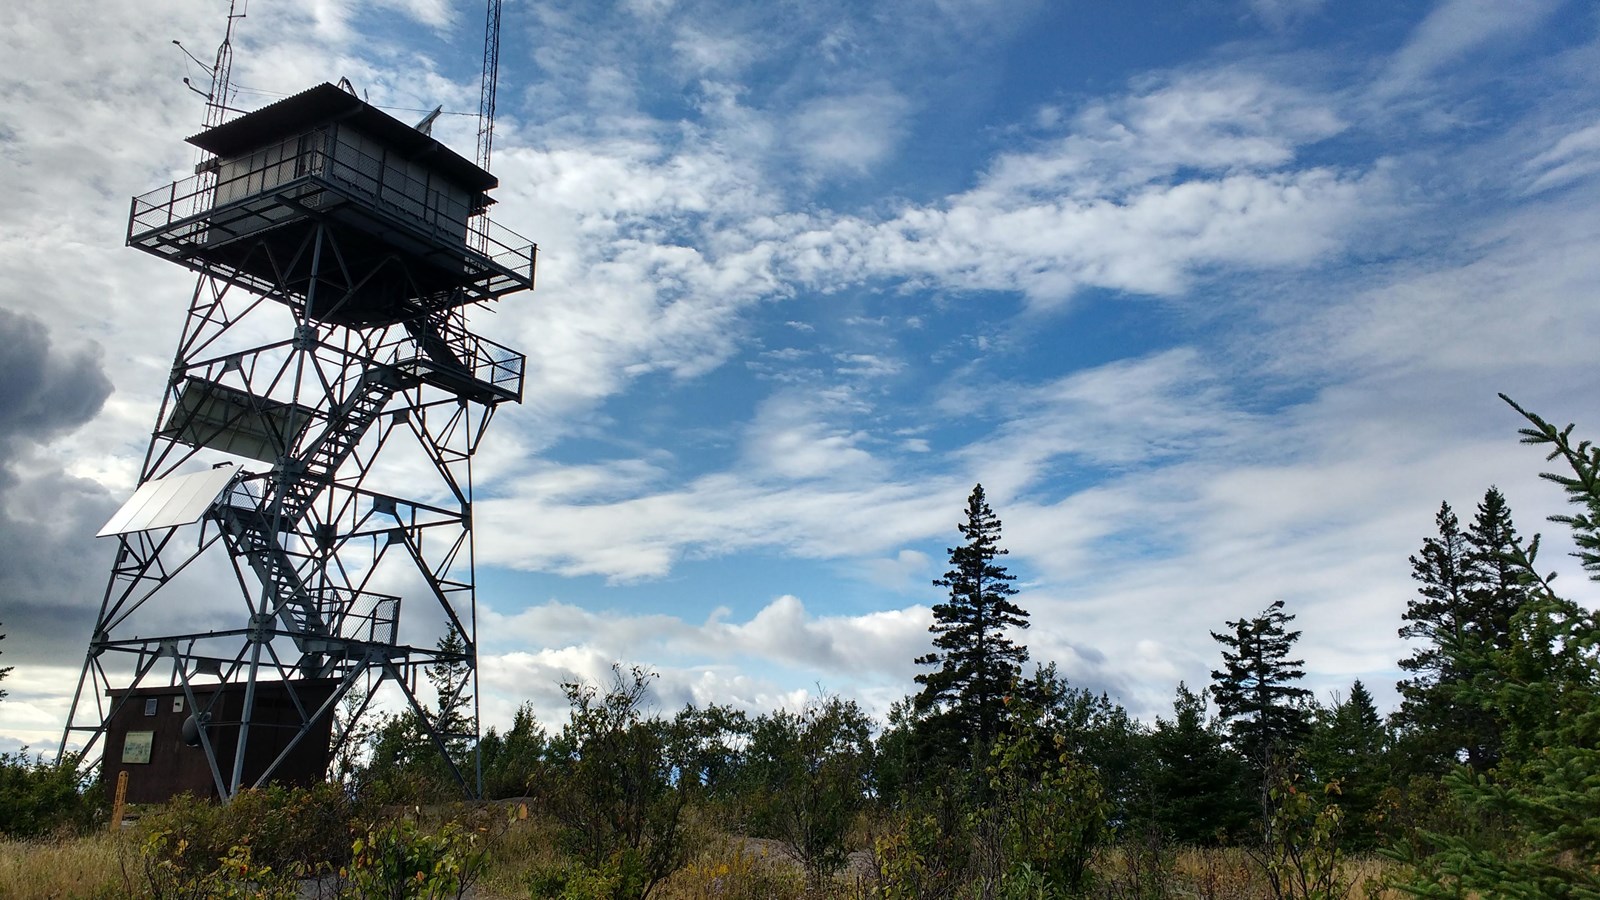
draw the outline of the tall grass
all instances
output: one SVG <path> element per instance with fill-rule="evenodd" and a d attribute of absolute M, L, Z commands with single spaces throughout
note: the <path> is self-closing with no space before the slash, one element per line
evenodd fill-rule
<path fill-rule="evenodd" d="M 21 841 L 0 841 L 0 900 L 54 900 L 58 898 L 120 898 L 128 895 L 118 854 L 126 839 L 116 835 L 97 833 L 89 836 Z"/>
<path fill-rule="evenodd" d="M 59 897 L 98 900 L 139 896 L 144 886 L 138 879 L 140 847 L 128 836 L 99 833 L 80 837 L 0 842 L 0 900 L 54 900 Z M 797 900 L 808 896 L 800 867 L 767 843 L 724 834 L 708 834 L 688 866 L 673 875 L 652 894 L 666 900 L 715 897 L 731 900 Z M 1171 853 L 1166 896 L 1214 900 L 1258 900 L 1272 895 L 1259 867 L 1244 850 L 1182 848 Z M 480 900 L 528 897 L 529 877 L 537 868 L 560 864 L 566 858 L 555 845 L 553 827 L 536 816 L 513 824 L 491 843 L 489 866 L 473 895 Z M 1380 882 L 1392 865 L 1378 858 L 1364 857 L 1345 861 L 1350 900 L 1368 897 L 1366 884 Z M 845 872 L 822 895 L 847 899 L 868 894 L 857 880 L 861 873 Z M 1107 851 L 1098 861 L 1103 887 L 1129 863 L 1121 848 Z M 1380 891 L 1369 896 L 1383 900 L 1400 900 L 1398 892 Z M 123 878 L 123 864 L 135 878 L 131 884 Z M 1103 891 L 1100 896 L 1117 897 L 1120 893 Z"/>

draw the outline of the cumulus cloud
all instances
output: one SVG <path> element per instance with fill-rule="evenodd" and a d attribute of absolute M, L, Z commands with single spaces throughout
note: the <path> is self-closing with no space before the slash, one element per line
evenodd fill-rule
<path fill-rule="evenodd" d="M 800 599 L 786 594 L 768 602 L 745 621 L 732 620 L 724 607 L 702 622 L 691 622 L 666 613 L 638 614 L 580 608 L 556 601 L 530 606 L 518 612 L 481 611 L 487 657 L 483 678 L 499 687 L 519 686 L 545 711 L 559 707 L 558 684 L 569 681 L 605 684 L 612 664 L 643 665 L 662 675 L 655 689 L 666 705 L 730 703 L 754 712 L 802 704 L 819 686 L 831 692 L 853 691 L 885 680 L 909 682 L 913 659 L 926 642 L 930 613 L 926 607 L 915 606 L 854 616 L 813 614 Z M 505 649 L 530 644 L 550 648 L 538 651 Z M 796 674 L 804 688 L 786 687 Z"/>
<path fill-rule="evenodd" d="M 105 573 L 78 562 L 105 558 L 91 536 L 117 507 L 108 492 L 96 482 L 70 475 L 62 467 L 59 454 L 71 452 L 71 434 L 97 413 L 112 390 L 97 347 L 58 347 L 44 324 L 35 318 L 0 308 L 0 382 L 7 385 L 0 407 L 0 542 L 0 617 L 12 635 L 3 648 L 9 661 L 58 663 L 80 653 L 87 642 L 87 622 L 99 601 Z M 69 622 L 83 622 L 82 634 L 63 626 Z"/>

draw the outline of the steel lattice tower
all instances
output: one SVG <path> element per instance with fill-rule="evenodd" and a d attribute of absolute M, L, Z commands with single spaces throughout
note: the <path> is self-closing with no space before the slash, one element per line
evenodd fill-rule
<path fill-rule="evenodd" d="M 466 757 L 477 742 L 476 621 L 472 539 L 472 460 L 496 407 L 521 400 L 524 356 L 467 330 L 466 310 L 532 287 L 537 247 L 487 220 L 493 176 L 424 133 L 326 83 L 190 137 L 207 155 L 194 176 L 133 199 L 127 243 L 199 273 L 136 493 L 100 534 L 117 538 L 116 555 L 64 735 L 112 769 L 132 767 L 151 786 L 128 797 L 168 793 L 156 770 L 181 767 L 176 786 L 201 784 L 223 797 L 273 778 L 323 772 L 383 691 L 413 711 L 457 779 L 472 793 Z M 441 722 L 418 679 L 432 667 L 453 667 L 469 710 Z"/>

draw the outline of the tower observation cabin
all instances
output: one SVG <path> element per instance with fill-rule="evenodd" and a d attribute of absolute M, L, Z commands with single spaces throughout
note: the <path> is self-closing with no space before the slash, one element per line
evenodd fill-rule
<path fill-rule="evenodd" d="M 134 199 L 128 238 L 131 245 L 258 291 L 282 291 L 281 300 L 301 307 L 310 320 L 358 327 L 402 322 L 533 287 L 535 247 L 489 222 L 485 214 L 498 179 L 425 133 L 406 125 L 342 89 L 326 83 L 189 138 L 189 142 L 215 155 L 191 178 Z M 321 228 L 336 232 L 340 258 L 335 266 L 322 265 L 312 235 Z"/>
<path fill-rule="evenodd" d="M 488 219 L 496 177 L 434 139 L 332 84 L 322 84 L 187 138 L 207 154 L 192 176 L 132 199 L 127 243 L 198 274 L 136 492 L 99 533 L 119 544 L 62 743 L 103 760 L 108 784 L 120 764 L 144 800 L 209 783 L 220 797 L 268 780 L 310 780 L 353 739 L 380 693 L 412 711 L 469 795 L 465 758 L 476 741 L 476 601 L 472 544 L 472 457 L 497 406 L 522 399 L 525 356 L 468 329 L 468 310 L 533 287 L 537 247 Z M 196 596 L 217 607 L 195 612 Z"/>

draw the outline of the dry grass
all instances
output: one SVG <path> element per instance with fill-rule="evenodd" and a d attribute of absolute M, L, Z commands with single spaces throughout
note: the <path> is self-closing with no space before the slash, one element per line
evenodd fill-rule
<path fill-rule="evenodd" d="M 0 900 L 52 900 L 59 897 L 106 900 L 128 896 L 119 854 L 133 860 L 138 851 L 124 837 L 102 834 L 49 840 L 0 842 Z M 702 835 L 702 848 L 687 866 L 662 883 L 654 895 L 667 900 L 691 900 L 715 897 L 730 900 L 777 900 L 807 896 L 800 868 L 770 843 L 714 833 Z M 1244 850 L 1232 849 L 1180 849 L 1172 855 L 1168 895 L 1203 900 L 1258 900 L 1271 894 L 1261 870 Z M 514 822 L 491 843 L 489 868 L 472 893 L 477 900 L 497 900 L 528 897 L 528 879 L 537 869 L 561 862 L 551 824 L 532 818 Z M 1351 900 L 1367 899 L 1366 884 L 1379 882 L 1393 867 L 1379 858 L 1361 857 L 1346 862 Z M 857 872 L 843 872 L 827 894 L 836 897 L 864 896 Z M 1110 879 L 1131 863 L 1121 850 L 1110 850 L 1100 858 L 1101 877 Z M 1400 893 L 1385 890 L 1374 895 L 1382 900 L 1400 900 Z"/>
<path fill-rule="evenodd" d="M 0 900 L 54 900 L 58 898 L 107 898 L 120 897 L 126 894 L 119 857 L 119 847 L 123 839 L 106 833 L 97 833 L 90 836 L 28 841 L 0 841 Z"/>
<path fill-rule="evenodd" d="M 476 886 L 475 896 L 481 898 L 528 897 L 528 880 L 539 869 L 556 863 L 559 858 L 554 848 L 554 826 L 535 817 L 511 822 L 505 831 L 497 835 L 489 845 L 487 869 Z"/>
<path fill-rule="evenodd" d="M 658 896 L 666 900 L 700 900 L 704 898 L 725 898 L 729 900 L 776 900 L 806 896 L 802 869 L 772 842 L 725 836 L 715 839 L 684 868 L 667 879 L 660 887 Z"/>
<path fill-rule="evenodd" d="M 1260 867 L 1245 850 L 1234 848 L 1210 849 L 1189 848 L 1178 851 L 1174 869 L 1185 896 L 1192 896 L 1208 900 L 1251 900 L 1271 896 L 1270 886 Z M 1398 900 L 1405 895 L 1397 891 L 1377 888 L 1385 877 L 1395 874 L 1394 864 L 1374 855 L 1348 858 L 1343 862 L 1341 875 L 1350 886 L 1347 895 L 1352 900 L 1364 900 L 1369 897 L 1368 884 L 1374 885 L 1373 900 Z"/>

